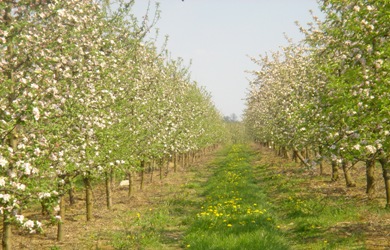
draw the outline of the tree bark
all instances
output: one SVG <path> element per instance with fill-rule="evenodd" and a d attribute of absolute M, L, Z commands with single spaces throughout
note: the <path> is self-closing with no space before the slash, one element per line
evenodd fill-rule
<path fill-rule="evenodd" d="M 110 172 L 109 170 L 110 176 L 109 175 L 111 189 L 115 187 L 115 172 L 113 167 L 110 167 Z"/>
<path fill-rule="evenodd" d="M 322 175 L 324 174 L 323 163 L 322 156 L 323 152 L 322 147 L 319 147 L 318 150 L 319 150 L 318 152 L 321 158 L 320 163 L 319 161 L 319 165 L 320 173 L 318 174 Z"/>
<path fill-rule="evenodd" d="M 174 160 L 173 159 L 173 155 L 171 158 L 167 158 L 166 165 L 166 176 L 167 176 L 169 172 L 169 169 L 170 161 Z"/>
<path fill-rule="evenodd" d="M 159 179 L 162 180 L 162 170 L 164 163 L 164 159 L 161 159 L 159 165 Z"/>
<path fill-rule="evenodd" d="M 64 235 L 64 231 L 65 213 L 65 197 L 63 194 L 60 198 L 59 207 L 58 215 L 60 216 L 60 219 L 57 224 L 57 241 L 63 241 Z"/>
<path fill-rule="evenodd" d="M 178 161 L 177 157 L 178 159 L 177 154 L 178 153 L 174 153 L 173 157 L 174 159 L 173 158 L 174 164 L 174 173 L 178 172 L 177 171 L 177 167 Z"/>
<path fill-rule="evenodd" d="M 112 193 L 111 182 L 111 174 L 109 172 L 105 172 L 106 195 L 106 201 L 107 209 L 110 210 L 111 210 L 112 206 L 112 198 L 111 191 Z"/>
<path fill-rule="evenodd" d="M 3 217 L 3 228 L 2 245 L 2 249 L 5 250 L 11 250 L 12 248 L 12 243 L 11 238 L 12 240 L 12 228 L 11 224 L 8 220 L 10 215 L 4 214 Z"/>
<path fill-rule="evenodd" d="M 75 205 L 76 202 L 75 201 L 74 186 L 72 181 L 70 180 L 69 179 L 69 184 L 70 186 L 68 192 L 69 198 L 69 202 L 71 206 Z"/>
<path fill-rule="evenodd" d="M 379 160 L 380 163 L 382 167 L 384 181 L 385 185 L 386 199 L 386 205 L 385 205 L 387 209 L 390 209 L 390 161 L 388 157 L 381 157 Z"/>
<path fill-rule="evenodd" d="M 310 157 L 310 152 L 307 146 L 305 149 L 305 155 L 306 159 L 309 159 Z"/>
<path fill-rule="evenodd" d="M 129 198 L 132 194 L 133 180 L 132 172 L 130 170 L 127 174 L 129 182 L 128 191 L 128 196 Z"/>
<path fill-rule="evenodd" d="M 301 153 L 295 148 L 294 149 L 294 153 L 296 156 L 301 162 L 303 164 L 307 167 L 311 167 L 310 166 L 305 160 Z"/>
<path fill-rule="evenodd" d="M 339 173 L 338 171 L 339 169 L 337 161 L 333 160 L 331 162 L 332 170 L 332 174 L 331 181 L 335 182 L 336 181 L 339 179 Z"/>
<path fill-rule="evenodd" d="M 153 181 L 153 177 L 155 165 L 155 160 L 151 160 L 153 161 L 150 163 L 149 162 L 150 176 L 150 183 L 154 182 Z"/>
<path fill-rule="evenodd" d="M 349 187 L 356 187 L 356 183 L 354 182 L 350 173 L 350 169 L 352 166 L 350 167 L 350 162 L 346 160 L 343 160 L 342 163 L 342 168 L 343 170 L 346 183 L 346 186 Z"/>
<path fill-rule="evenodd" d="M 299 160 L 297 156 L 297 151 L 295 150 L 293 150 L 293 156 L 292 157 L 294 162 L 297 163 L 298 163 L 298 159 Z"/>
<path fill-rule="evenodd" d="M 92 205 L 93 207 L 92 200 L 92 193 L 91 180 L 89 176 L 88 176 L 84 177 L 85 192 L 86 198 L 86 219 L 87 221 L 91 221 L 92 217 Z"/>
<path fill-rule="evenodd" d="M 366 179 L 367 183 L 366 190 L 366 194 L 367 194 L 369 199 L 372 199 L 375 193 L 375 171 L 375 159 L 370 159 L 366 161 Z"/>
<path fill-rule="evenodd" d="M 140 180 L 140 190 L 143 190 L 144 178 L 144 174 L 145 162 L 143 161 L 141 161 L 141 165 Z"/>

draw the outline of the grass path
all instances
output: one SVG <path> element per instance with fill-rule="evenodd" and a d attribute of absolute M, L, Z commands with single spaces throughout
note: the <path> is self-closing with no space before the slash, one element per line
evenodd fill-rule
<path fill-rule="evenodd" d="M 236 249 L 289 249 L 287 240 L 283 237 L 283 233 L 277 224 L 269 205 L 265 193 L 261 191 L 254 174 L 253 163 L 259 156 L 247 146 L 239 145 L 233 145 L 219 152 L 214 160 L 210 163 L 196 166 L 186 170 L 184 175 L 186 182 L 182 180 L 180 185 L 176 185 L 162 191 L 160 196 L 149 197 L 150 207 L 145 206 L 121 214 L 115 222 L 121 226 L 115 231 L 108 231 L 103 235 L 114 249 L 202 249 L 206 250 L 219 249 L 223 250 Z"/>
<path fill-rule="evenodd" d="M 274 156 L 272 152 L 265 150 L 256 150 L 247 145 L 232 145 L 219 152 L 213 162 L 187 170 L 186 182 L 174 188 L 171 193 L 166 193 L 152 210 L 143 210 L 142 215 L 132 213 L 133 237 L 136 235 L 136 246 L 133 238 L 131 246 L 115 247 L 115 249 L 167 249 L 238 250 L 280 249 L 309 250 L 390 249 L 390 213 L 373 202 L 356 195 L 357 190 L 347 190 L 342 183 L 329 183 L 329 176 L 314 175 L 297 164 Z M 117 239 L 124 239 L 123 235 Z"/>
<path fill-rule="evenodd" d="M 227 249 L 271 249 L 288 249 L 288 243 L 283 236 L 281 231 L 275 221 L 274 216 L 267 203 L 267 198 L 265 194 L 259 187 L 253 172 L 252 162 L 258 157 L 248 146 L 238 145 L 234 145 L 222 152 L 222 157 L 214 163 L 217 166 L 213 175 L 208 181 L 203 194 L 204 201 L 196 213 L 189 220 L 190 225 L 185 238 L 185 244 L 190 249 Z"/>

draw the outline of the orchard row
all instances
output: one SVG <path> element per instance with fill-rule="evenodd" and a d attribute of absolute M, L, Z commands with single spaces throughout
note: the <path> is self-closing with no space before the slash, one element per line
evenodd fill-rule
<path fill-rule="evenodd" d="M 183 66 L 181 60 L 172 60 L 166 51 L 159 52 L 154 42 L 145 38 L 158 17 L 158 12 L 152 17 L 149 12 L 140 23 L 131 13 L 131 3 L 120 3 L 115 6 L 115 11 L 109 9 L 107 4 L 87 0 L 51 1 L 27 1 L 1 1 L 0 8 L 0 211 L 3 216 L 3 249 L 11 249 L 11 226 L 22 226 L 32 233 L 41 230 L 41 222 L 31 220 L 22 214 L 31 204 L 42 203 L 46 209 L 55 209 L 59 215 L 64 213 L 58 203 L 76 178 L 82 178 L 88 191 L 92 179 L 120 172 L 126 174 L 143 170 L 147 164 L 175 159 L 180 155 L 192 153 L 221 142 L 224 129 L 221 116 L 215 108 L 208 93 L 191 80 L 187 68 Z M 56 216 L 59 226 L 62 222 L 60 216 Z"/>
<path fill-rule="evenodd" d="M 253 73 L 255 77 L 253 81 L 247 99 L 247 108 L 245 114 L 245 122 L 248 130 L 257 141 L 279 149 L 280 153 L 286 157 L 290 157 L 289 152 L 293 152 L 293 157 L 298 158 L 308 167 L 319 165 L 325 160 L 331 163 L 333 172 L 332 179 L 337 180 L 339 165 L 343 169 L 347 185 L 352 188 L 355 184 L 349 172 L 350 168 L 359 161 L 366 163 L 367 187 L 368 196 L 374 192 L 374 170 L 377 162 L 382 168 L 387 197 L 386 206 L 390 207 L 390 71 L 389 15 L 390 3 L 386 0 L 364 0 L 342 1 L 330 0 L 321 2 L 321 9 L 324 15 L 323 21 L 313 15 L 313 22 L 306 28 L 300 28 L 306 37 L 302 41 L 285 47 L 280 51 L 252 60 L 259 66 L 259 70 Z M 310 157 L 301 152 L 312 152 Z"/>

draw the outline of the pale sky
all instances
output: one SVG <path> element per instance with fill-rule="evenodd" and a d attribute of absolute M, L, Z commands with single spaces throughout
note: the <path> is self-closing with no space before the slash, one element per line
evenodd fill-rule
<path fill-rule="evenodd" d="M 234 114 L 241 116 L 245 107 L 245 98 L 249 84 L 248 78 L 252 76 L 244 71 L 257 69 L 248 56 L 256 57 L 270 51 L 277 51 L 279 47 L 287 44 L 284 37 L 284 33 L 295 41 L 301 40 L 303 36 L 294 22 L 297 21 L 303 25 L 312 21 L 309 10 L 313 10 L 315 14 L 320 15 L 317 0 L 183 0 L 160 0 L 161 17 L 156 26 L 159 30 L 160 44 L 165 35 L 169 36 L 167 49 L 171 52 L 173 58 L 181 57 L 187 65 L 192 59 L 191 72 L 191 79 L 197 82 L 211 93 L 214 103 L 224 116 Z M 148 0 L 137 0 L 132 13 L 140 17 L 144 15 L 148 4 Z M 151 7 L 155 6 L 155 0 L 151 0 Z"/>

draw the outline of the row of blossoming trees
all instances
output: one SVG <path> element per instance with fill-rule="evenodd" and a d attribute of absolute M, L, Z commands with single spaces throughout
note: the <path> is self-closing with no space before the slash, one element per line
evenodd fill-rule
<path fill-rule="evenodd" d="M 11 249 L 11 225 L 22 226 L 31 232 L 40 231 L 41 223 L 27 218 L 22 213 L 31 205 L 40 202 L 47 208 L 55 208 L 64 216 L 63 196 L 75 178 L 81 178 L 85 184 L 87 200 L 91 197 L 91 179 L 103 176 L 110 177 L 113 172 L 132 173 L 144 170 L 149 163 L 155 161 L 161 164 L 168 159 L 200 150 L 220 142 L 223 134 L 222 118 L 212 103 L 209 94 L 190 80 L 188 71 L 179 60 L 169 59 L 168 53 L 158 53 L 154 43 L 144 38 L 150 27 L 147 18 L 139 24 L 130 13 L 131 4 L 122 3 L 116 6 L 116 11 L 103 11 L 99 4 L 89 0 L 24 0 L 20 1 L 6 0 L 0 2 L 0 212 L 3 217 L 3 249 Z M 58 238 L 62 238 L 62 223 L 59 223 Z M 87 205 L 87 220 L 90 216 L 91 205 Z"/>
<path fill-rule="evenodd" d="M 321 8 L 324 14 L 323 21 L 313 15 L 313 22 L 306 28 L 301 27 L 301 31 L 305 34 L 305 39 L 297 44 L 291 43 L 280 51 L 252 60 L 259 66 L 259 70 L 253 73 L 255 77 L 253 81 L 247 99 L 247 108 L 245 114 L 246 125 L 254 139 L 277 149 L 282 156 L 299 158 L 307 167 L 320 165 L 322 172 L 322 160 L 328 160 L 332 166 L 332 180 L 338 179 L 338 170 L 341 165 L 348 187 L 356 186 L 349 172 L 351 166 L 360 161 L 365 162 L 367 181 L 367 195 L 373 195 L 375 185 L 374 174 L 376 162 L 382 167 L 387 199 L 386 206 L 390 207 L 390 62 L 389 24 L 390 20 L 390 2 L 385 0 L 363 0 L 343 1 L 329 0 L 321 2 Z M 310 156 L 302 152 L 313 152 Z"/>

